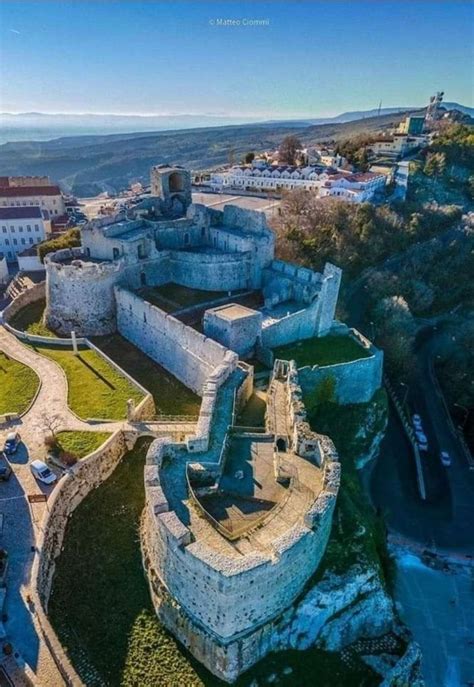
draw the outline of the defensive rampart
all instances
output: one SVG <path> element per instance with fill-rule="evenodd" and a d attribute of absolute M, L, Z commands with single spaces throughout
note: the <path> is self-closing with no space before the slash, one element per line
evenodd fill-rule
<path fill-rule="evenodd" d="M 299 369 L 299 376 L 304 393 L 311 393 L 325 380 L 329 378 L 334 380 L 335 400 L 340 404 L 353 404 L 369 402 L 375 393 L 382 385 L 383 363 L 383 352 L 375 346 L 356 330 L 348 330 L 348 336 L 353 337 L 362 348 L 369 353 L 369 357 L 362 357 L 348 362 L 322 366 L 306 366 Z"/>
<path fill-rule="evenodd" d="M 268 649 L 258 641 L 266 627 L 277 619 L 292 603 L 316 568 L 324 552 L 330 532 L 335 501 L 339 485 L 340 467 L 334 447 L 328 438 L 311 433 L 301 407 L 301 390 L 298 385 L 296 369 L 288 375 L 287 392 L 288 411 L 295 420 L 293 441 L 301 448 L 317 449 L 322 472 L 322 481 L 317 495 L 311 498 L 311 489 L 301 491 L 309 500 L 298 521 L 263 546 L 246 546 L 242 551 L 236 550 L 231 554 L 217 544 L 221 535 L 216 532 L 217 540 L 200 538 L 171 507 L 161 481 L 161 469 L 171 461 L 187 463 L 189 456 L 181 444 L 172 444 L 168 439 L 158 439 L 150 446 L 145 474 L 146 504 L 143 538 L 144 563 L 149 576 L 153 599 L 159 616 L 167 626 L 194 655 L 219 677 L 231 681 L 265 655 Z M 181 488 L 177 483 L 173 490 Z"/>
<path fill-rule="evenodd" d="M 116 287 L 115 294 L 117 306 L 117 317 L 118 331 L 125 337 L 175 376 L 187 386 L 202 396 L 205 383 L 219 365 L 224 362 L 227 349 L 179 321 L 175 318 L 131 292 L 120 287 Z M 237 361 L 237 354 L 228 353 Z"/>

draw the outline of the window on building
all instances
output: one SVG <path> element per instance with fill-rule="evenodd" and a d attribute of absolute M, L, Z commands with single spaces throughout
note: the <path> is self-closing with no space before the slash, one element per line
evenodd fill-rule
<path fill-rule="evenodd" d="M 18 245 L 18 242 L 16 238 L 14 239 L 13 240 L 13 245 Z"/>
<path fill-rule="evenodd" d="M 19 226 L 19 232 L 22 233 L 23 231 L 23 226 Z"/>
<path fill-rule="evenodd" d="M 29 239 L 29 243 L 32 244 L 34 243 L 34 240 L 31 236 Z"/>
<path fill-rule="evenodd" d="M 15 227 L 12 225 L 10 225 L 10 231 L 13 233 L 15 233 Z"/>
<path fill-rule="evenodd" d="M 9 243 L 9 239 L 5 239 L 5 244 L 8 245 L 9 245 L 10 241 Z"/>
<path fill-rule="evenodd" d="M 38 232 L 39 232 L 39 225 L 37 224 L 35 224 L 35 231 Z"/>
<path fill-rule="evenodd" d="M 184 244 L 187 245 L 189 244 L 189 233 L 185 233 L 184 238 Z"/>
<path fill-rule="evenodd" d="M 26 244 L 26 242 L 25 238 L 21 238 L 21 244 L 24 245 Z"/>
<path fill-rule="evenodd" d="M 118 248 L 114 247 L 113 250 L 113 258 L 114 260 L 118 260 L 120 256 L 120 251 Z"/>
<path fill-rule="evenodd" d="M 31 225 L 27 225 L 27 231 L 30 232 L 31 232 Z"/>
<path fill-rule="evenodd" d="M 2 227 L 2 229 L 3 233 L 7 233 L 7 228 L 4 224 Z"/>

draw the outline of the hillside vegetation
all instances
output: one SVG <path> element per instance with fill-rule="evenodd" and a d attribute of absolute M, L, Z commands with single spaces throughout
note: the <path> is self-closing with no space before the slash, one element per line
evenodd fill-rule
<path fill-rule="evenodd" d="M 103 191 L 119 191 L 134 181 L 148 182 L 150 166 L 159 163 L 171 163 L 180 164 L 192 169 L 201 169 L 226 163 L 231 159 L 239 160 L 248 150 L 259 151 L 276 149 L 287 134 L 296 134 L 305 146 L 324 141 L 345 139 L 366 132 L 380 131 L 399 122 L 405 113 L 384 115 L 350 122 L 312 126 L 297 125 L 293 127 L 279 123 L 270 124 L 219 127 L 189 130 L 102 136 L 82 136 L 56 139 L 51 141 L 8 143 L 0 146 L 0 174 L 47 174 L 60 183 L 63 187 L 79 196 L 95 195 Z"/>

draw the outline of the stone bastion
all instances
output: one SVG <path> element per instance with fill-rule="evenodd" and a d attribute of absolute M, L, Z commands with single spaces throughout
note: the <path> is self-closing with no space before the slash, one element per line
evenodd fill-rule
<path fill-rule="evenodd" d="M 72 330 L 81 333 L 85 330 L 88 335 L 100 335 L 112 333 L 116 330 L 116 308 L 113 287 L 118 281 L 122 267 L 121 261 L 110 262 L 94 261 L 83 253 L 81 248 L 61 249 L 45 257 L 47 304 L 45 314 L 46 324 L 60 334 L 69 335 Z"/>
<path fill-rule="evenodd" d="M 269 390 L 265 431 L 251 433 L 232 424 L 240 398 L 246 399 L 250 390 L 240 393 L 248 380 L 248 371 L 240 366 L 229 368 L 226 378 L 215 391 L 208 447 L 203 453 L 191 453 L 185 443 L 174 443 L 168 438 L 156 439 L 149 448 L 145 472 L 146 505 L 142 531 L 142 549 L 153 600 L 158 616 L 168 628 L 209 670 L 222 679 L 231 682 L 270 651 L 269 635 L 273 626 L 301 593 L 319 565 L 328 541 L 340 479 L 340 466 L 334 446 L 329 438 L 312 432 L 308 424 L 296 367 L 291 363 L 276 361 Z"/>

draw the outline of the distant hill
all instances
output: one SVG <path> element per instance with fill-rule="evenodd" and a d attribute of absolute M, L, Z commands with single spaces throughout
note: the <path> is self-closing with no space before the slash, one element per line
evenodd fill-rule
<path fill-rule="evenodd" d="M 46 174 L 61 184 L 63 188 L 80 196 L 95 195 L 103 191 L 116 192 L 126 188 L 133 181 L 148 182 L 150 168 L 153 164 L 162 163 L 180 164 L 196 171 L 228 162 L 231 155 L 237 162 L 248 150 L 259 151 L 277 148 L 283 137 L 289 133 L 295 133 L 306 146 L 325 141 L 339 140 L 362 133 L 380 131 L 397 124 L 408 113 L 404 112 L 360 119 L 344 123 L 308 124 L 269 123 L 156 132 L 63 137 L 50 141 L 8 143 L 0 146 L 0 175 L 25 175 Z"/>

